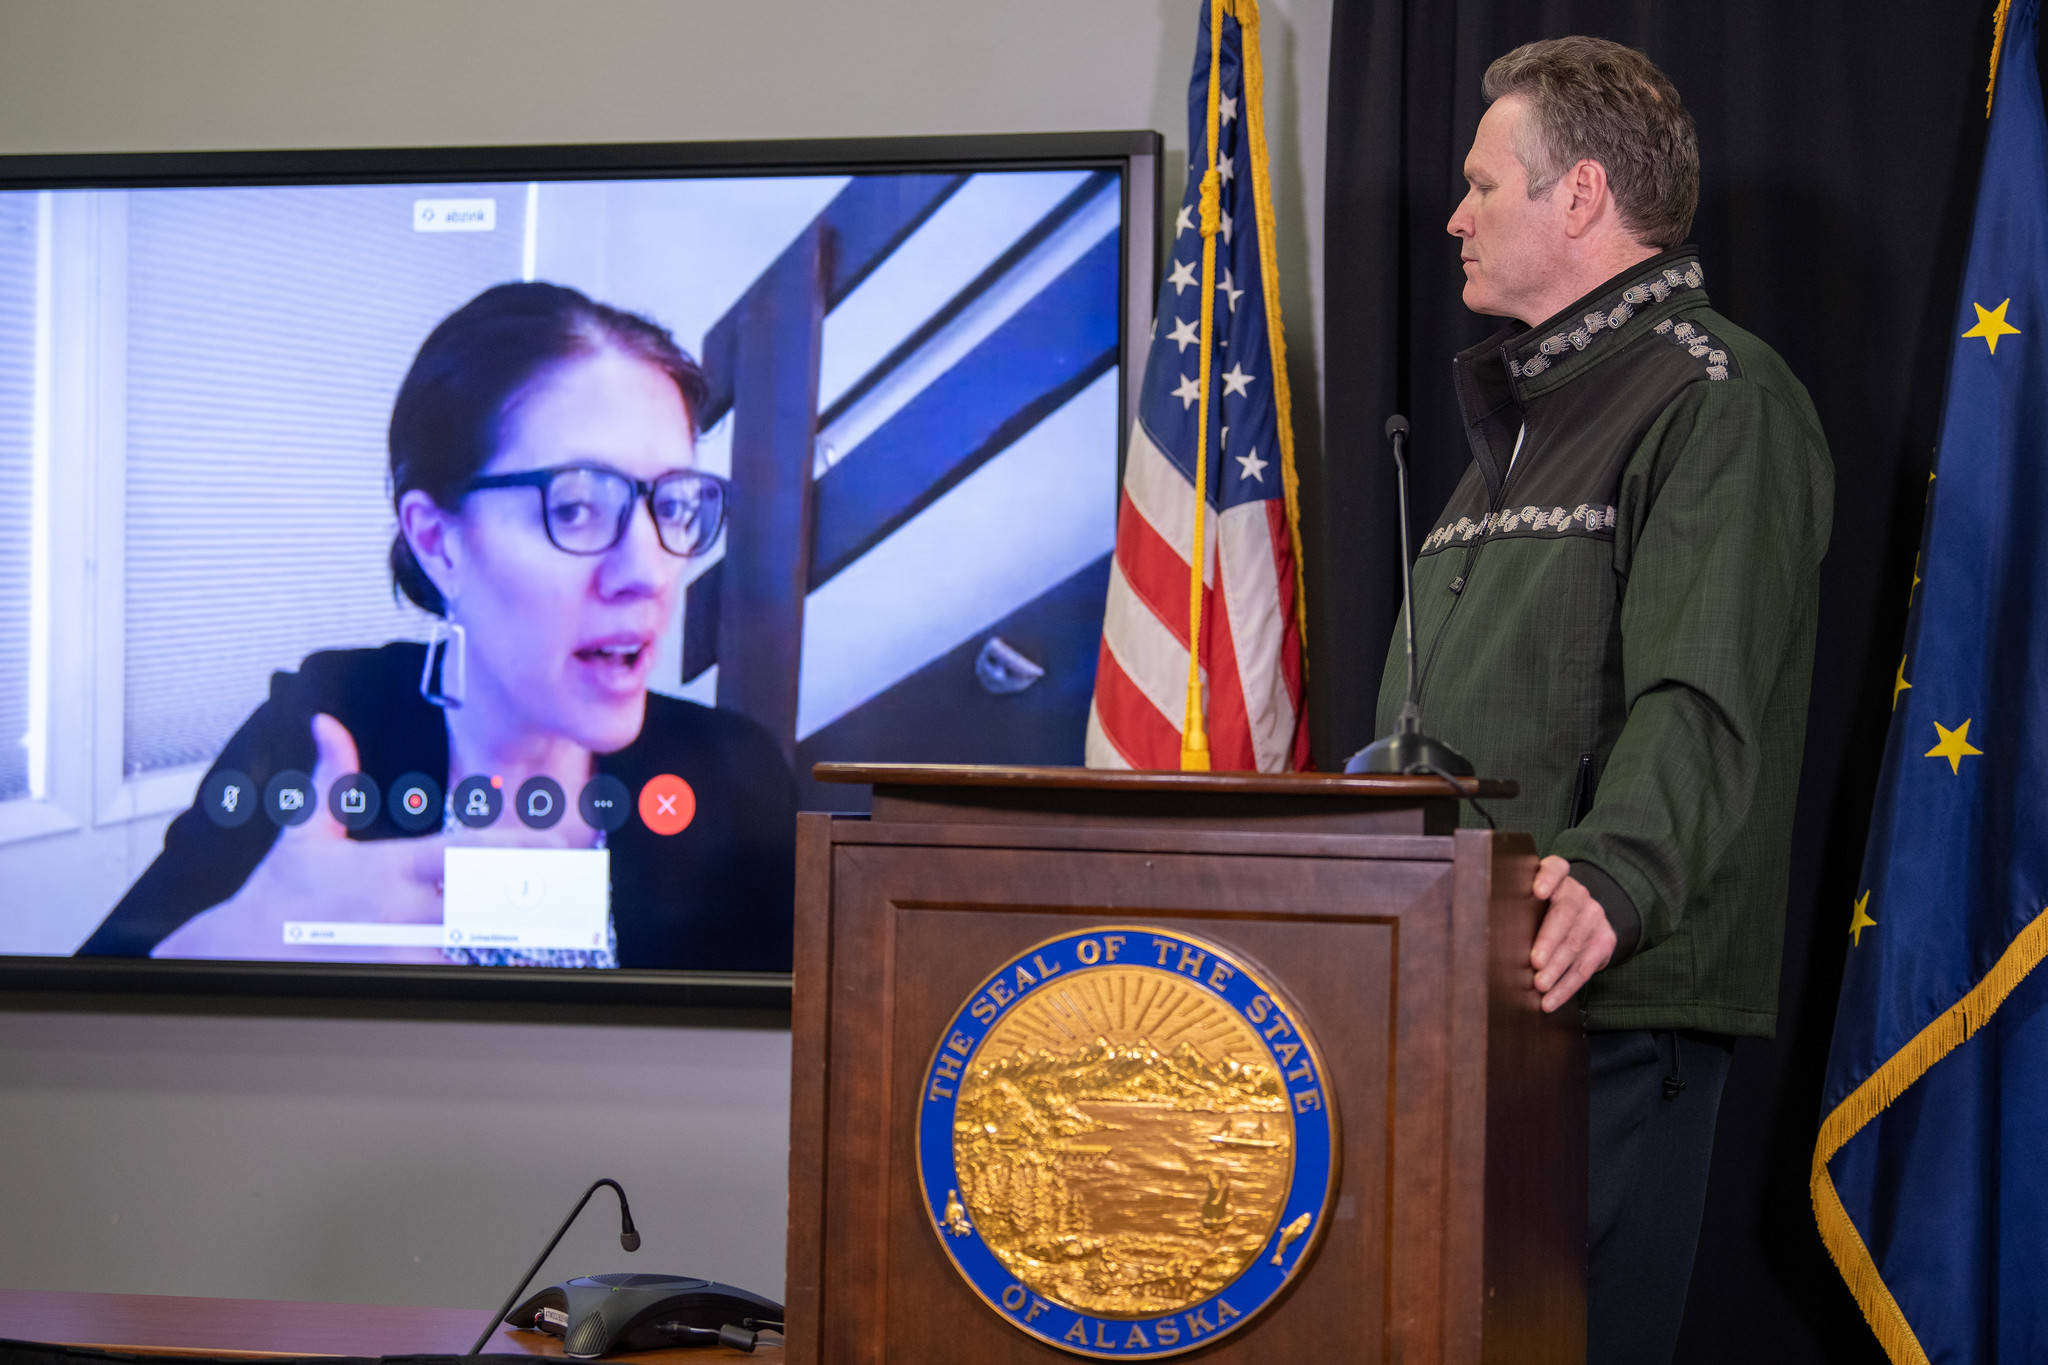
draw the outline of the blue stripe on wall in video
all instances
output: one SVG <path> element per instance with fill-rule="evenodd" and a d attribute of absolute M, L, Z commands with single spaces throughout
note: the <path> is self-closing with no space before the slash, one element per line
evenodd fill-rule
<path fill-rule="evenodd" d="M 963 359 L 911 401 L 819 482 L 810 586 L 818 586 L 1112 366 L 1116 355 L 1120 243 L 1114 233 L 1102 240 Z"/>

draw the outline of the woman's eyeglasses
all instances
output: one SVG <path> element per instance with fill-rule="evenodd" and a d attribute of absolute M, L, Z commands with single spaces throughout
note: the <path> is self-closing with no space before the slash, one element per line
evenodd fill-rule
<path fill-rule="evenodd" d="M 728 482 L 715 474 L 694 470 L 673 471 L 647 483 L 614 470 L 595 466 L 575 465 L 473 478 L 461 488 L 462 495 L 495 488 L 532 487 L 541 495 L 545 531 L 552 544 L 564 552 L 581 555 L 603 554 L 617 545 L 624 537 L 635 509 L 643 500 L 650 511 L 660 544 L 671 554 L 686 558 L 703 554 L 716 540 L 725 516 Z"/>

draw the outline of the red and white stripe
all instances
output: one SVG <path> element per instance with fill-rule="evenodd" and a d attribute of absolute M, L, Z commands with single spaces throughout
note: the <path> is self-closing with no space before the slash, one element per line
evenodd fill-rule
<path fill-rule="evenodd" d="M 1095 691 L 1086 737 L 1086 763 L 1094 768 L 1178 769 L 1187 690 L 1189 578 L 1193 542 L 1194 490 L 1189 480 L 1160 452 L 1140 424 L 1134 424 L 1122 495 Z M 1283 503 L 1277 498 L 1239 504 L 1218 516 L 1212 506 L 1205 520 L 1201 665 L 1212 770 L 1282 771 L 1302 767 L 1308 762 L 1306 726 L 1301 723 L 1302 679 L 1300 637 L 1295 623 L 1292 551 Z"/>

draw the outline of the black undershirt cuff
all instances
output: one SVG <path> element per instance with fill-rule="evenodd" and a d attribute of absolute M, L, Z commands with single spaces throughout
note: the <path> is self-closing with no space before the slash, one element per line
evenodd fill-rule
<path fill-rule="evenodd" d="M 1608 966 L 1619 964 L 1634 954 L 1640 944 L 1642 928 L 1641 916 L 1633 901 L 1614 879 L 1598 866 L 1588 862 L 1574 860 L 1570 866 L 1571 874 L 1601 906 L 1611 927 L 1617 936 L 1617 943 Z"/>

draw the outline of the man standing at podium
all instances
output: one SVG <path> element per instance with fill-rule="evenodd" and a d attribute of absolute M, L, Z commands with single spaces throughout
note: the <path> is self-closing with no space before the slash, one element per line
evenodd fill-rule
<path fill-rule="evenodd" d="M 1424 724 L 1487 775 L 1521 782 L 1503 823 L 1529 831 L 1542 853 L 1534 893 L 1548 904 L 1530 960 L 1546 1011 L 1580 1000 L 1591 1055 L 1589 1360 L 1668 1361 L 1676 1345 L 1702 1212 L 1716 1115 L 1735 1037 L 1773 1036 L 1793 811 L 1814 645 L 1818 572 L 1831 518 L 1832 477 L 1823 435 L 1804 389 L 1772 350 L 1710 309 L 1698 250 L 1683 243 L 1697 202 L 1698 154 L 1692 121 L 1667 78 L 1638 51 L 1580 36 L 1528 45 L 1499 58 L 1484 76 L 1488 107 L 1463 168 L 1469 190 L 1446 226 L 1460 244 L 1466 307 L 1511 324 L 1455 358 L 1456 389 L 1473 461 L 1417 558 L 1415 604 Z M 1398 652 L 1380 697 L 1380 732 L 1392 730 L 1406 690 Z"/>

